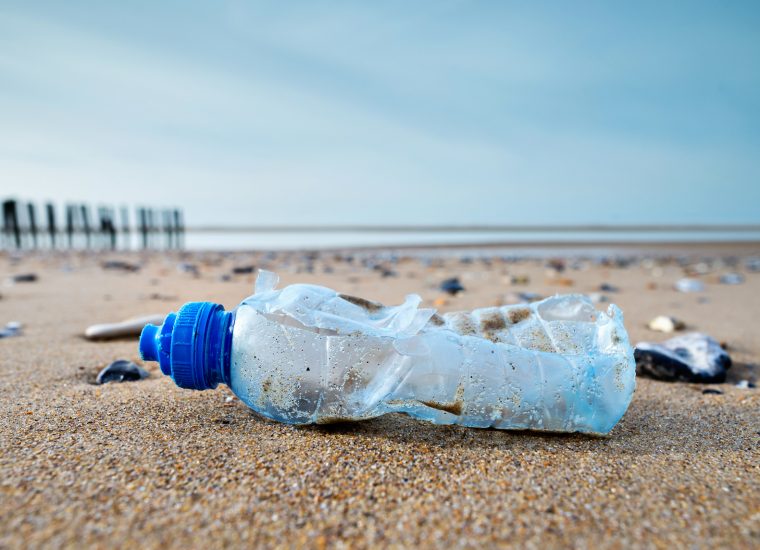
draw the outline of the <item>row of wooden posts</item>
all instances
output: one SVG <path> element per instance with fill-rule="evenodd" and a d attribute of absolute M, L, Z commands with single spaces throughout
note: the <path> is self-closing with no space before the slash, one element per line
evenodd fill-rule
<path fill-rule="evenodd" d="M 134 226 L 130 217 L 130 210 L 123 206 L 119 208 L 119 221 L 114 207 L 101 206 L 96 209 L 96 217 L 92 215 L 90 207 L 84 204 L 66 204 L 60 223 L 55 205 L 49 202 L 44 205 L 44 220 L 39 216 L 35 203 L 9 199 L 2 202 L 2 236 L 0 248 L 11 249 L 130 249 L 136 246 L 143 249 L 182 249 L 184 245 L 185 224 L 181 209 L 158 209 L 139 207 L 135 209 Z M 133 243 L 133 234 L 137 236 L 139 242 Z"/>

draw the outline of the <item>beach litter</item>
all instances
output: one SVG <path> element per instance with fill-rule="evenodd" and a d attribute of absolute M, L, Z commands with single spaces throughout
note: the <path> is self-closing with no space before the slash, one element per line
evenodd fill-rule
<path fill-rule="evenodd" d="M 635 364 L 620 310 L 611 304 L 606 312 L 599 311 L 582 295 L 557 296 L 531 304 L 485 308 L 439 315 L 434 309 L 419 308 L 422 298 L 410 294 L 400 306 L 389 306 L 315 285 L 296 284 L 277 290 L 278 276 L 261 270 L 255 285 L 255 293 L 230 312 L 212 302 L 191 302 L 167 316 L 162 326 L 147 325 L 140 336 L 140 354 L 145 361 L 158 361 L 162 371 L 183 388 L 205 390 L 224 382 L 243 403 L 267 418 L 291 424 L 319 424 L 363 420 L 395 412 L 439 424 L 457 424 L 471 427 L 607 434 L 627 410 L 635 387 Z"/>
<path fill-rule="evenodd" d="M 729 355 L 716 340 L 704 334 L 698 333 L 691 333 L 673 338 L 661 344 L 645 342 L 641 342 L 636 345 L 634 352 L 637 374 L 664 381 L 674 381 L 708 383 L 723 383 L 732 362 Z"/>
<path fill-rule="evenodd" d="M 7 323 L 4 328 L 0 329 L 0 338 L 4 338 L 8 337 L 19 336 L 23 333 L 21 331 L 22 325 L 18 322 L 13 321 Z"/>
<path fill-rule="evenodd" d="M 96 381 L 97 384 L 103 384 L 115 382 L 122 383 L 120 382 L 138 381 L 149 377 L 149 373 L 131 361 L 125 360 L 116 360 L 101 370 L 97 376 Z"/>
<path fill-rule="evenodd" d="M 455 295 L 465 290 L 464 286 L 460 282 L 459 278 L 455 277 L 444 280 L 442 283 L 441 282 L 439 289 L 451 295 Z"/>
<path fill-rule="evenodd" d="M 666 333 L 671 333 L 685 328 L 685 323 L 673 317 L 669 316 L 660 315 L 651 320 L 646 326 L 651 330 Z"/>
<path fill-rule="evenodd" d="M 703 282 L 699 280 L 690 278 L 682 278 L 677 281 L 674 286 L 677 291 L 685 293 L 700 292 L 705 291 L 705 286 Z"/>
<path fill-rule="evenodd" d="M 139 335 L 142 330 L 146 325 L 151 324 L 162 323 L 165 317 L 164 315 L 156 314 L 137 317 L 114 323 L 107 323 L 92 325 L 85 330 L 84 336 L 90 340 L 104 340 L 129 337 Z"/>

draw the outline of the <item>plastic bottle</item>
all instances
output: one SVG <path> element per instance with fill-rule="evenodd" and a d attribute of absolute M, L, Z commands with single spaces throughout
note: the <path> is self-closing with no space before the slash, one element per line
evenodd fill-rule
<path fill-rule="evenodd" d="M 606 313 L 598 312 L 586 297 L 578 295 L 558 296 L 530 304 L 439 315 L 433 309 L 419 309 L 420 296 L 409 295 L 401 306 L 389 307 L 315 285 L 292 285 L 276 291 L 277 275 L 260 271 L 254 293 L 230 313 L 210 302 L 193 302 L 168 315 L 161 327 L 147 324 L 139 340 L 142 359 L 159 361 L 161 370 L 183 388 L 203 390 L 225 383 L 245 404 L 266 417 L 291 424 L 325 423 L 367 419 L 395 411 L 436 423 L 505 429 L 523 429 L 607 434 L 625 413 L 635 386 L 635 364 L 620 310 L 612 304 Z"/>

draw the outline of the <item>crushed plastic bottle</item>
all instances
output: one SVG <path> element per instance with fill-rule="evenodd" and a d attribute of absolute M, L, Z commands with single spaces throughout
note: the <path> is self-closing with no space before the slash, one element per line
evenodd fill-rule
<path fill-rule="evenodd" d="M 606 434 L 614 427 L 629 405 L 635 385 L 635 364 L 620 310 L 612 304 L 606 313 L 597 311 L 588 298 L 580 295 L 557 296 L 527 305 L 496 307 L 439 315 L 432 309 L 419 309 L 421 297 L 410 294 L 401 306 L 389 306 L 342 294 L 322 286 L 295 284 L 276 291 L 278 279 L 274 273 L 261 271 L 253 294 L 230 313 L 210 302 L 194 302 L 167 316 L 162 326 L 147 325 L 139 339 L 142 359 L 159 361 L 162 371 L 183 388 L 208 389 L 225 382 L 246 405 L 270 419 L 293 424 L 325 423 L 364 420 L 395 411 L 438 424 L 456 424 L 473 427 Z"/>

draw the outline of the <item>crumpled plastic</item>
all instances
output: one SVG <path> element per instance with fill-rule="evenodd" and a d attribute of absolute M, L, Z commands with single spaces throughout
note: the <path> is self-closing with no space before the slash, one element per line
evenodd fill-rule
<path fill-rule="evenodd" d="M 242 301 L 266 316 L 285 316 L 295 321 L 303 327 L 327 331 L 337 334 L 347 334 L 359 331 L 367 335 L 387 337 L 402 341 L 411 339 L 417 335 L 435 313 L 436 309 L 418 308 L 422 300 L 418 294 L 409 294 L 400 306 L 385 306 L 343 295 L 335 291 L 321 286 L 304 284 L 292 285 L 280 290 L 275 290 L 280 278 L 273 272 L 261 270 L 255 284 L 254 295 Z M 399 347 L 412 353 L 413 347 L 400 342 Z M 365 307 L 355 302 L 366 302 Z"/>

